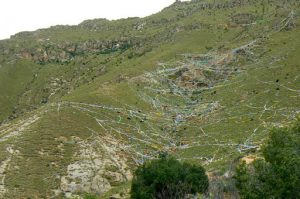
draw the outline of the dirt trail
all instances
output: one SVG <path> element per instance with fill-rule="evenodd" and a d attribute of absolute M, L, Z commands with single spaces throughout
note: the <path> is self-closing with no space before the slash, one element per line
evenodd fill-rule
<path fill-rule="evenodd" d="M 14 124 L 11 124 L 6 127 L 6 129 L 4 126 L 4 129 L 0 130 L 0 143 L 8 140 L 9 138 L 14 137 L 19 135 L 23 132 L 31 125 L 36 122 L 40 119 L 40 116 L 36 115 L 33 116 L 28 118 L 20 121 Z"/>
<path fill-rule="evenodd" d="M 5 187 L 5 183 L 6 173 L 10 166 L 10 162 L 12 161 L 13 157 L 14 156 L 19 154 L 20 152 L 18 150 L 14 150 L 13 147 L 14 146 L 10 146 L 6 148 L 6 150 L 8 154 L 8 156 L 4 161 L 0 162 L 0 198 L 3 197 L 7 190 Z"/>
<path fill-rule="evenodd" d="M 8 167 L 11 160 L 11 157 L 8 158 L 0 163 L 0 197 L 4 197 L 3 196 L 6 192 L 5 183 L 4 185 L 5 179 L 5 173 Z"/>

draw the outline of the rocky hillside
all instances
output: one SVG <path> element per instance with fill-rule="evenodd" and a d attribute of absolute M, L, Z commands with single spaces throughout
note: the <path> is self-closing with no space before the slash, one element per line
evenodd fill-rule
<path fill-rule="evenodd" d="M 158 13 L 145 18 L 132 18 L 109 21 L 105 19 L 86 20 L 77 26 L 56 26 L 31 32 L 18 33 L 7 40 L 0 40 L 0 198 L 63 198 L 82 197 L 87 193 L 95 194 L 100 198 L 127 198 L 133 169 L 147 160 L 166 152 L 181 160 L 204 165 L 209 173 L 211 184 L 211 193 L 219 197 L 236 194 L 231 181 L 232 167 L 240 158 L 250 161 L 260 155 L 260 147 L 271 127 L 286 125 L 294 120 L 300 112 L 300 67 L 299 63 L 300 45 L 300 2 L 296 0 L 193 0 L 189 2 L 177 2 Z"/>

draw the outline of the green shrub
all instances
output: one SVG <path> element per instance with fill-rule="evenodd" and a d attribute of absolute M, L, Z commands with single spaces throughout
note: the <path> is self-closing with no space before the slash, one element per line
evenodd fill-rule
<path fill-rule="evenodd" d="M 264 159 L 260 159 L 253 162 L 252 164 L 248 165 L 244 162 L 237 167 L 235 178 L 237 187 L 240 191 L 241 198 L 300 198 L 300 121 L 298 121 L 296 125 L 290 128 L 282 128 L 271 130 L 270 137 L 266 144 L 262 149 Z"/>
<path fill-rule="evenodd" d="M 135 175 L 132 182 L 131 193 L 131 199 L 148 199 L 152 198 L 165 199 L 177 199 L 185 198 L 188 194 L 205 193 L 208 189 L 209 184 L 207 175 L 205 174 L 205 170 L 203 167 L 180 162 L 174 158 L 166 157 L 162 157 L 162 158 L 148 162 L 141 166 L 135 171 Z"/>
<path fill-rule="evenodd" d="M 98 197 L 92 194 L 88 193 L 87 192 L 84 196 L 84 199 L 97 199 Z"/>

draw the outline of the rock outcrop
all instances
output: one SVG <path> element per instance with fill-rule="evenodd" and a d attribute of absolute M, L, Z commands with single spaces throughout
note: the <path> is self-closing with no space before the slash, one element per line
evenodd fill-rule
<path fill-rule="evenodd" d="M 92 142 L 84 141 L 76 137 L 73 138 L 78 141 L 80 152 L 73 157 L 78 160 L 74 162 L 67 167 L 67 175 L 61 177 L 60 191 L 56 191 L 56 193 L 62 192 L 67 197 L 71 197 L 75 194 L 81 192 L 95 193 L 100 195 L 106 192 L 115 186 L 125 182 L 131 180 L 132 176 L 128 162 L 126 153 L 122 151 L 123 145 L 118 141 L 111 137 L 106 136 L 104 137 L 95 137 Z"/>

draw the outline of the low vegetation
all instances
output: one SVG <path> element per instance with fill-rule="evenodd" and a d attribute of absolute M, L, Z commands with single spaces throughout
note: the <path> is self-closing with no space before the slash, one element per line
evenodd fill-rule
<path fill-rule="evenodd" d="M 273 129 L 268 140 L 262 149 L 263 158 L 259 158 L 252 163 L 248 165 L 244 162 L 237 167 L 235 177 L 237 186 L 240 191 L 241 197 L 247 199 L 272 198 L 276 199 L 283 198 L 300 198 L 300 124 L 299 120 L 294 126 L 290 127 Z"/>
<path fill-rule="evenodd" d="M 161 199 L 180 199 L 187 198 L 188 194 L 207 193 L 209 184 L 208 178 L 203 167 L 194 165 L 187 163 L 182 163 L 175 159 L 171 157 L 162 157 L 159 159 L 150 161 L 146 163 L 141 166 L 135 171 L 135 175 L 132 182 L 131 193 L 131 199 L 150 199 L 154 198 Z"/>

